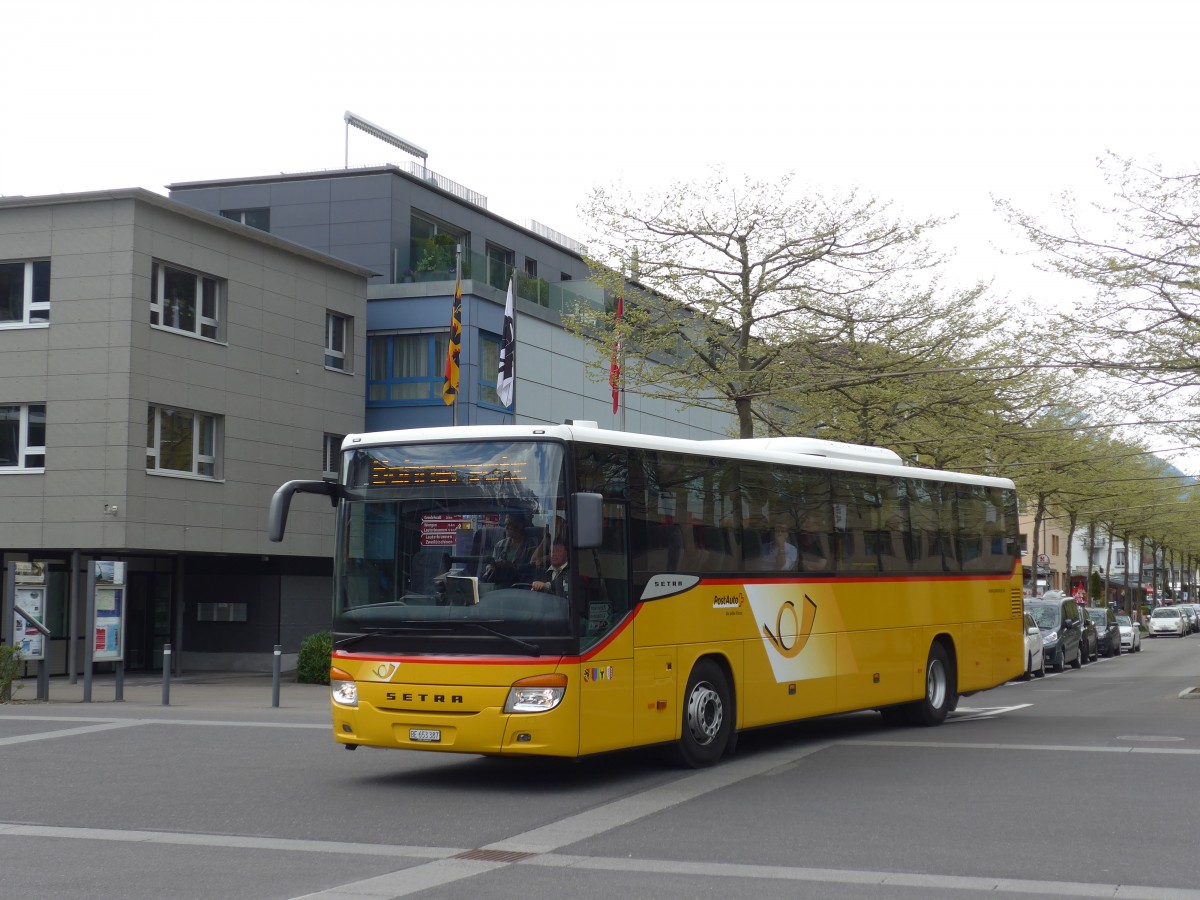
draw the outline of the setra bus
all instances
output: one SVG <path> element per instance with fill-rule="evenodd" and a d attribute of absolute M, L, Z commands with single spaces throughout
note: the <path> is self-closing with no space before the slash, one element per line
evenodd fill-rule
<path fill-rule="evenodd" d="M 496 755 L 573 757 L 647 745 L 669 745 L 684 765 L 709 766 L 733 749 L 738 731 L 846 711 L 879 710 L 888 722 L 939 725 L 963 695 L 996 686 L 1023 673 L 1023 598 L 1016 492 L 1008 479 L 908 467 L 889 450 L 801 438 L 686 440 L 598 429 L 592 421 L 560 425 L 465 426 L 351 435 L 344 440 L 337 481 L 288 481 L 271 500 L 270 540 L 282 541 L 290 501 L 295 492 L 325 493 L 336 505 L 331 696 L 334 738 L 345 745 Z"/>

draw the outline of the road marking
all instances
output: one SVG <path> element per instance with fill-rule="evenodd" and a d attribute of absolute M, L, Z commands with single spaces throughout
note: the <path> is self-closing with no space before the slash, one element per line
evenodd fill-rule
<path fill-rule="evenodd" d="M 1179 749 L 1152 747 L 1120 747 L 1098 746 L 987 743 L 983 742 L 974 743 L 966 742 L 848 739 L 838 743 L 844 746 L 864 746 L 897 747 L 928 749 L 972 749 L 1016 751 L 1018 750 L 1081 753 L 1107 753 L 1173 755 L 1200 755 L 1200 749 Z"/>
<path fill-rule="evenodd" d="M 641 859 L 545 855 L 518 864 L 651 874 L 696 876 L 835 884 L 850 884 L 911 887 L 984 893 L 1008 893 L 1095 898 L 1121 898 L 1125 900 L 1200 900 L 1200 890 L 1166 888 L 1136 885 L 1049 881 L 856 870 Z"/>
<path fill-rule="evenodd" d="M 330 727 L 327 722 L 317 724 L 250 721 L 143 718 L 119 719 L 100 717 L 75 717 L 19 715 L 0 714 L 0 723 L 9 720 L 70 723 L 88 722 L 97 723 L 90 726 L 49 731 L 0 739 L 0 746 L 52 739 L 67 736 L 75 736 L 126 727 L 145 725 L 195 726 L 211 726 L 241 728 L 302 729 L 328 731 Z"/>
<path fill-rule="evenodd" d="M 965 707 L 958 707 L 955 711 L 946 721 L 950 723 L 994 718 L 1005 713 L 1031 707 L 1031 703 L 1023 703 L 1010 706 L 1000 707 L 985 707 L 981 708 Z"/>
<path fill-rule="evenodd" d="M 235 849 L 256 849 L 404 858 L 439 859 L 452 857 L 465 851 L 461 848 L 446 848 L 262 837 L 254 836 L 71 827 L 36 825 L 17 823 L 0 823 L 0 836 L 16 836 L 188 846 L 221 847 Z"/>
<path fill-rule="evenodd" d="M 606 872 L 635 872 L 666 877 L 689 876 L 798 883 L 909 887 L 991 894 L 1004 893 L 1049 897 L 1122 898 L 1126 900 L 1200 900 L 1200 890 L 1148 886 L 899 872 L 653 859 L 615 858 L 548 853 L 513 862 L 466 859 L 462 848 L 409 846 L 212 834 L 61 827 L 0 823 L 0 835 L 225 848 L 233 850 L 268 850 L 431 860 L 379 876 L 305 895 L 294 900 L 379 900 L 402 897 L 514 865 Z"/>
<path fill-rule="evenodd" d="M 64 737 L 73 737 L 135 726 L 143 723 L 136 720 L 110 721 L 73 728 L 60 729 L 54 731 L 0 738 L 0 746 L 6 746 Z"/>

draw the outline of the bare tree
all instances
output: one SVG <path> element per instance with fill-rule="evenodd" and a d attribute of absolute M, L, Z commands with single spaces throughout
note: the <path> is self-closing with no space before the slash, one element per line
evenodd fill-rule
<path fill-rule="evenodd" d="M 773 183 L 747 180 L 736 185 L 719 172 L 701 183 L 680 184 L 638 200 L 597 189 L 586 211 L 598 239 L 591 243 L 596 255 L 593 279 L 613 293 L 626 296 L 621 338 L 631 353 L 623 372 L 627 385 L 646 395 L 735 413 L 742 438 L 781 427 L 762 404 L 799 409 L 811 403 L 817 372 L 842 376 L 883 364 L 896 372 L 915 365 L 942 345 L 917 324 L 974 304 L 981 287 L 940 297 L 929 285 L 929 272 L 943 261 L 926 246 L 926 232 L 941 223 L 936 219 L 908 222 L 891 217 L 887 205 L 853 194 L 830 201 L 820 196 L 790 198 L 790 176 Z M 596 341 L 602 357 L 604 340 L 588 317 L 568 317 L 568 326 Z M 890 341 L 886 354 L 867 349 L 884 342 Z"/>

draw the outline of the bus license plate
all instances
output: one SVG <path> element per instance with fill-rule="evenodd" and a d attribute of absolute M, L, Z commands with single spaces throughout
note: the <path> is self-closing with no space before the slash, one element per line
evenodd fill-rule
<path fill-rule="evenodd" d="M 409 736 L 411 741 L 416 742 L 439 742 L 441 735 L 439 729 L 421 729 L 411 728 Z"/>

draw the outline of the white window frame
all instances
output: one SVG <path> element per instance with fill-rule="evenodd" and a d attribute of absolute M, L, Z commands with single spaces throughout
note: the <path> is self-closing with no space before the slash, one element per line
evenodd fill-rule
<path fill-rule="evenodd" d="M 324 349 L 324 365 L 327 370 L 351 373 L 353 328 L 353 318 L 327 309 L 326 313 Z M 337 348 L 340 340 L 340 349 Z"/>
<path fill-rule="evenodd" d="M 346 436 L 332 433 L 324 433 L 323 439 L 322 462 L 322 472 L 323 476 L 337 477 L 339 473 L 342 440 Z"/>
<path fill-rule="evenodd" d="M 152 404 L 148 408 L 147 433 L 147 473 L 177 477 L 190 477 L 208 480 L 220 480 L 220 455 L 222 418 L 216 415 L 168 406 L 156 406 Z M 174 416 L 191 418 L 191 446 L 190 450 L 191 468 L 187 470 L 164 467 L 160 465 L 162 454 L 162 422 L 164 413 Z M 206 435 L 211 439 L 204 445 L 204 439 Z"/>
<path fill-rule="evenodd" d="M 246 208 L 221 210 L 220 215 L 225 218 L 235 221 L 248 227 L 252 227 L 265 232 L 270 232 L 269 222 L 270 218 L 270 207 L 255 207 L 253 208 Z M 265 214 L 267 221 L 265 227 L 251 222 L 247 219 L 253 217 L 257 214 Z"/>
<path fill-rule="evenodd" d="M 42 446 L 29 444 L 30 436 L 29 418 L 31 409 L 40 409 L 44 421 L 46 413 L 46 404 L 28 404 L 0 403 L 0 407 L 15 407 L 19 410 L 18 428 L 17 465 L 0 465 L 0 473 L 40 473 L 45 471 L 45 456 L 44 435 Z M 40 456 L 40 463 L 31 465 L 31 458 Z"/>
<path fill-rule="evenodd" d="M 49 298 L 39 301 L 34 301 L 34 265 L 41 263 L 50 264 L 50 259 L 6 260 L 5 265 L 23 265 L 22 304 L 22 315 L 20 319 L 0 321 L 0 329 L 9 328 L 48 327 L 50 302 Z"/>
<path fill-rule="evenodd" d="M 150 322 L 152 327 L 205 340 L 221 342 L 224 336 L 223 329 L 226 283 L 223 279 L 160 260 L 154 260 L 152 266 L 150 300 Z M 167 318 L 174 311 L 173 307 L 163 305 L 167 269 L 181 274 L 193 276 L 194 280 L 195 329 L 190 329 L 167 323 Z M 204 289 L 207 284 L 212 284 L 214 293 L 213 315 L 204 315 Z M 212 333 L 204 333 L 207 328 Z"/>

